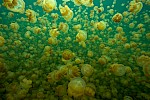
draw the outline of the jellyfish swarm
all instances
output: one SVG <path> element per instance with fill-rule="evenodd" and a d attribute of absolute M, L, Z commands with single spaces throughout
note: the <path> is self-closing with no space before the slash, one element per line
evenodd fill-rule
<path fill-rule="evenodd" d="M 56 0 L 43 0 L 43 2 L 42 7 L 44 11 L 48 13 L 52 11 L 52 10 L 56 8 L 57 4 Z"/>
<path fill-rule="evenodd" d="M 85 81 L 81 78 L 79 77 L 75 77 L 77 78 L 74 78 L 69 82 L 68 87 L 68 94 L 71 98 L 72 96 L 76 98 L 81 96 L 85 93 L 84 92 L 86 85 Z"/>
<path fill-rule="evenodd" d="M 22 0 L 3 0 L 3 5 L 9 10 L 14 12 L 18 12 L 22 14 L 23 12 L 24 14 L 25 8 L 25 2 Z"/>

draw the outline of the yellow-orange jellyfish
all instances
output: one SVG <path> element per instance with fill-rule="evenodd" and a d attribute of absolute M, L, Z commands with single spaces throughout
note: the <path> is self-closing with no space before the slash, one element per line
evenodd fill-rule
<path fill-rule="evenodd" d="M 120 22 L 123 18 L 123 17 L 121 13 L 118 13 L 116 14 L 112 17 L 112 20 L 115 22 Z"/>
<path fill-rule="evenodd" d="M 84 76 L 91 76 L 93 74 L 94 70 L 94 68 L 89 64 L 83 64 L 81 68 L 81 71 Z"/>
<path fill-rule="evenodd" d="M 67 33 L 69 28 L 68 24 L 66 23 L 61 22 L 59 25 L 59 28 L 58 29 L 65 33 Z"/>
<path fill-rule="evenodd" d="M 9 10 L 15 12 L 24 13 L 25 7 L 25 2 L 22 0 L 3 0 L 3 5 Z"/>
<path fill-rule="evenodd" d="M 84 92 L 86 85 L 85 81 L 81 78 L 79 77 L 75 77 L 77 78 L 74 78 L 69 82 L 68 87 L 68 94 L 71 98 L 72 96 L 76 98 L 76 97 L 80 97 L 80 96 L 84 95 Z"/>
<path fill-rule="evenodd" d="M 28 16 L 28 21 L 32 22 L 30 23 L 35 23 L 37 20 L 36 16 L 36 12 L 30 9 L 27 9 L 26 12 L 25 11 L 27 18 Z"/>
<path fill-rule="evenodd" d="M 57 4 L 56 0 L 43 0 L 43 2 L 42 7 L 44 11 L 48 13 L 55 9 L 57 5 Z"/>
<path fill-rule="evenodd" d="M 55 37 L 56 38 L 59 34 L 59 33 L 58 29 L 51 29 L 50 28 L 49 33 L 51 37 Z"/>
<path fill-rule="evenodd" d="M 125 70 L 126 67 L 122 64 L 113 64 L 110 66 L 110 70 L 114 75 L 119 76 L 123 76 L 126 72 L 126 68 Z"/>
<path fill-rule="evenodd" d="M 70 21 L 73 17 L 73 12 L 66 4 L 64 7 L 60 5 L 59 6 L 60 12 L 63 17 L 66 21 Z"/>
<path fill-rule="evenodd" d="M 150 59 L 149 61 L 145 63 L 143 67 L 143 71 L 145 75 L 145 76 L 150 77 Z"/>
<path fill-rule="evenodd" d="M 134 14 L 136 14 L 141 11 L 141 10 L 143 7 L 143 6 L 142 2 L 137 2 L 137 0 L 134 0 L 130 2 L 129 7 L 129 11 Z"/>
<path fill-rule="evenodd" d="M 106 27 L 106 22 L 102 21 L 98 22 L 97 21 L 94 25 L 94 28 L 100 30 L 104 30 Z"/>
<path fill-rule="evenodd" d="M 0 47 L 4 45 L 5 41 L 5 40 L 1 35 L 0 37 Z"/>
<path fill-rule="evenodd" d="M 73 52 L 71 50 L 67 49 L 65 50 L 64 50 L 62 54 L 62 58 L 65 60 L 69 60 L 73 58 L 74 56 Z"/>
<path fill-rule="evenodd" d="M 87 33 L 85 31 L 81 30 L 80 29 L 77 35 L 76 34 L 76 39 L 79 43 L 79 44 L 83 46 L 81 47 L 86 47 L 85 41 L 87 38 Z"/>

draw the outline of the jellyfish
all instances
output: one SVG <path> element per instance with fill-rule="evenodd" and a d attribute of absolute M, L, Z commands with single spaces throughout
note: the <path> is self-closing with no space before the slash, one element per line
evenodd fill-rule
<path fill-rule="evenodd" d="M 76 98 L 81 96 L 84 95 L 84 92 L 86 85 L 85 81 L 81 78 L 79 77 L 75 77 L 77 78 L 74 78 L 69 82 L 68 87 L 68 94 L 71 98 L 72 96 Z"/>
<path fill-rule="evenodd" d="M 81 68 L 81 71 L 84 76 L 88 76 L 87 77 L 92 75 L 94 71 L 94 68 L 89 64 L 83 64 Z"/>
<path fill-rule="evenodd" d="M 106 26 L 106 22 L 102 21 L 98 22 L 97 21 L 94 25 L 94 28 L 98 30 L 105 30 Z"/>
<path fill-rule="evenodd" d="M 116 22 L 120 22 L 123 18 L 122 14 L 120 13 L 116 13 L 112 18 L 113 21 Z"/>
<path fill-rule="evenodd" d="M 4 45 L 5 41 L 5 40 L 1 35 L 0 37 L 0 47 Z"/>
<path fill-rule="evenodd" d="M 22 14 L 24 13 L 25 9 L 25 2 L 22 0 L 3 0 L 3 5 L 9 10 L 14 12 L 18 12 Z"/>
<path fill-rule="evenodd" d="M 114 75 L 119 76 L 123 76 L 126 72 L 126 67 L 122 64 L 113 64 L 110 66 L 110 70 Z"/>
<path fill-rule="evenodd" d="M 76 36 L 77 43 L 78 41 L 81 46 L 82 44 L 82 47 L 86 47 L 85 40 L 87 39 L 87 35 L 86 31 L 80 30 L 79 30 L 77 35 Z"/>
<path fill-rule="evenodd" d="M 57 4 L 56 0 L 43 0 L 43 2 L 42 7 L 44 11 L 48 13 L 55 9 L 57 5 Z"/>
<path fill-rule="evenodd" d="M 73 12 L 66 4 L 64 7 L 60 5 L 59 6 L 60 12 L 63 17 L 66 21 L 70 21 L 73 17 Z"/>
<path fill-rule="evenodd" d="M 36 12 L 34 10 L 28 9 L 27 8 L 26 13 L 25 11 L 27 18 L 28 16 L 28 21 L 32 23 L 35 23 L 37 20 L 36 16 Z"/>

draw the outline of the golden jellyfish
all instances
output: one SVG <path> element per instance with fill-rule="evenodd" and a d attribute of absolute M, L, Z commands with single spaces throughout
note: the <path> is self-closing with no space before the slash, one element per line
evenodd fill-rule
<path fill-rule="evenodd" d="M 94 84 L 90 83 L 89 82 L 86 86 L 84 93 L 85 91 L 85 95 L 93 97 L 95 96 L 96 88 Z"/>
<path fill-rule="evenodd" d="M 81 24 L 76 24 L 78 25 L 74 25 L 73 28 L 73 29 L 77 31 L 81 29 L 82 25 L 81 27 Z"/>
<path fill-rule="evenodd" d="M 73 0 L 74 4 L 78 6 L 82 5 L 81 4 L 81 0 Z"/>
<path fill-rule="evenodd" d="M 51 44 L 56 45 L 58 42 L 57 38 L 53 37 L 49 37 L 48 39 L 48 43 Z"/>
<path fill-rule="evenodd" d="M 79 30 L 77 35 L 76 36 L 76 41 L 80 43 L 79 44 L 83 47 L 86 47 L 85 41 L 87 38 L 87 32 L 82 30 Z"/>
<path fill-rule="evenodd" d="M 105 30 L 106 26 L 106 22 L 102 21 L 98 22 L 97 21 L 94 25 L 94 28 L 100 30 Z"/>
<path fill-rule="evenodd" d="M 67 87 L 64 85 L 58 85 L 55 90 L 55 95 L 59 96 L 63 96 L 67 94 Z"/>
<path fill-rule="evenodd" d="M 62 54 L 62 58 L 65 60 L 69 60 L 73 58 L 74 56 L 73 52 L 71 50 L 67 49 L 65 50 L 64 50 Z"/>
<path fill-rule="evenodd" d="M 81 68 L 81 73 L 85 76 L 91 76 L 93 74 L 94 70 L 94 68 L 89 64 L 83 64 Z"/>
<path fill-rule="evenodd" d="M 66 23 L 60 22 L 59 24 L 59 28 L 58 29 L 65 33 L 67 33 L 69 28 L 68 24 Z"/>
<path fill-rule="evenodd" d="M 34 28 L 33 26 L 33 33 L 38 34 L 41 32 L 41 28 L 37 27 L 36 25 Z"/>
<path fill-rule="evenodd" d="M 80 0 L 81 4 L 85 6 L 90 7 L 94 6 L 93 1 L 94 0 Z"/>
<path fill-rule="evenodd" d="M 101 56 L 98 60 L 98 62 L 102 65 L 103 65 L 107 64 L 110 59 L 106 56 Z"/>
<path fill-rule="evenodd" d="M 27 18 L 28 16 L 28 21 L 32 23 L 35 23 L 37 20 L 36 16 L 36 12 L 34 10 L 28 9 L 27 8 L 26 13 L 25 11 Z"/>
<path fill-rule="evenodd" d="M 76 98 L 81 96 L 84 95 L 84 92 L 86 85 L 85 81 L 81 78 L 79 77 L 75 77 L 77 78 L 74 78 L 69 82 L 68 87 L 68 94 L 71 98 L 72 96 Z"/>
<path fill-rule="evenodd" d="M 88 51 L 87 56 L 89 57 L 93 57 L 93 52 L 92 51 Z"/>
<path fill-rule="evenodd" d="M 60 5 L 59 6 L 60 12 L 63 17 L 66 21 L 70 21 L 73 17 L 73 12 L 66 4 L 64 7 Z"/>
<path fill-rule="evenodd" d="M 16 21 L 15 23 L 11 23 L 10 26 L 10 27 L 14 32 L 18 32 L 18 31 L 20 27 L 18 23 Z"/>
<path fill-rule="evenodd" d="M 143 66 L 146 62 L 150 61 L 150 57 L 149 56 L 141 55 L 141 56 L 137 58 L 136 63 L 137 61 L 138 66 L 143 67 Z"/>
<path fill-rule="evenodd" d="M 22 14 L 23 12 L 24 14 L 25 6 L 25 2 L 22 0 L 3 0 L 3 5 L 9 10 L 14 12 L 18 12 Z"/>
<path fill-rule="evenodd" d="M 44 11 L 48 13 L 55 9 L 57 5 L 57 4 L 56 0 L 43 0 L 43 2 L 42 7 Z"/>
<path fill-rule="evenodd" d="M 139 2 L 135 0 L 134 0 L 130 2 L 129 7 L 129 12 L 133 13 L 134 14 L 138 14 L 136 13 L 140 12 L 143 7 L 143 6 L 142 2 Z"/>
<path fill-rule="evenodd" d="M 67 77 L 70 79 L 77 77 L 81 76 L 80 75 L 80 71 L 78 67 L 76 66 L 71 66 L 73 65 L 69 66 L 68 65 Z"/>
<path fill-rule="evenodd" d="M 120 13 L 116 13 L 112 18 L 113 21 L 116 22 L 120 22 L 123 18 L 122 14 Z"/>
<path fill-rule="evenodd" d="M 144 74 L 146 77 L 150 77 L 150 60 L 146 62 L 143 66 L 143 70 Z"/>
<path fill-rule="evenodd" d="M 58 29 L 51 29 L 50 28 L 49 33 L 51 37 L 55 37 L 56 38 L 59 34 L 59 33 Z"/>
<path fill-rule="evenodd" d="M 146 36 L 147 39 L 150 40 L 150 33 L 147 33 Z"/>
<path fill-rule="evenodd" d="M 112 64 L 110 67 L 110 73 L 111 71 L 114 75 L 119 76 L 123 76 L 126 72 L 126 67 L 122 64 Z"/>
<path fill-rule="evenodd" d="M 4 45 L 5 41 L 5 40 L 1 35 L 0 37 L 0 47 Z"/>

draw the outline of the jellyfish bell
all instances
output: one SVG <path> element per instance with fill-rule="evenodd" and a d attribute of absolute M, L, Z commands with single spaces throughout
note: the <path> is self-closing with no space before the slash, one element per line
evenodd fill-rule
<path fill-rule="evenodd" d="M 81 68 L 81 71 L 84 76 L 91 76 L 93 74 L 94 70 L 94 68 L 89 64 L 83 64 Z"/>
<path fill-rule="evenodd" d="M 5 41 L 5 40 L 1 35 L 0 37 L 0 47 L 4 45 Z"/>
<path fill-rule="evenodd" d="M 110 70 L 114 75 L 119 76 L 123 76 L 126 72 L 126 67 L 122 64 L 113 64 L 110 66 Z"/>
<path fill-rule="evenodd" d="M 71 98 L 72 96 L 76 98 L 81 96 L 84 95 L 84 92 L 86 85 L 85 81 L 81 78 L 79 77 L 75 77 L 77 78 L 74 78 L 69 82 L 68 87 L 68 94 Z"/>
<path fill-rule="evenodd" d="M 117 13 L 112 17 L 112 21 L 116 22 L 120 22 L 123 18 L 123 17 L 121 13 Z"/>
<path fill-rule="evenodd" d="M 150 60 L 146 62 L 143 66 L 143 70 L 144 74 L 146 77 L 150 77 Z"/>
<path fill-rule="evenodd" d="M 57 4 L 56 0 L 43 0 L 43 2 L 42 7 L 44 11 L 48 13 L 55 9 L 57 5 Z"/>
<path fill-rule="evenodd" d="M 100 30 L 105 30 L 106 28 L 106 22 L 102 21 L 98 22 L 97 21 L 94 25 L 94 28 Z"/>
<path fill-rule="evenodd" d="M 22 14 L 24 13 L 25 9 L 25 2 L 22 0 L 3 0 L 3 5 L 9 10 L 14 12 L 18 12 Z"/>

